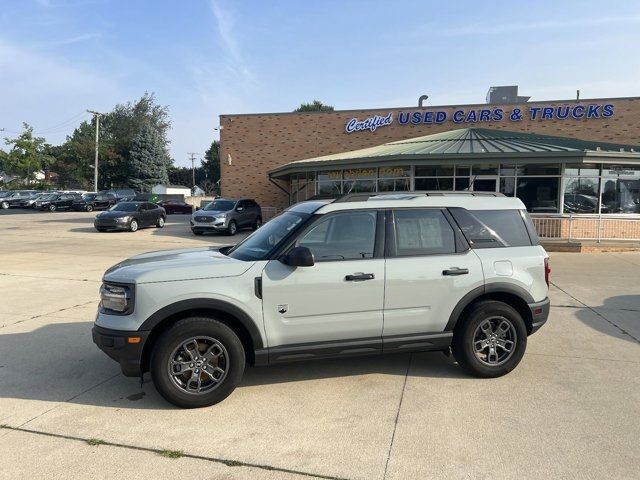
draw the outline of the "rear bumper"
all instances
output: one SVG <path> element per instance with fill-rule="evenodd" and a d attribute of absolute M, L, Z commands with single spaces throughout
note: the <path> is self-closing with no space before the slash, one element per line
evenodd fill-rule
<path fill-rule="evenodd" d="M 531 311 L 532 327 L 531 334 L 535 333 L 538 330 L 545 324 L 548 318 L 550 310 L 550 300 L 547 296 L 543 301 L 539 302 L 531 303 L 528 305 Z"/>
<path fill-rule="evenodd" d="M 139 377 L 143 372 L 142 359 L 143 349 L 150 332 L 146 331 L 123 331 L 108 329 L 94 325 L 92 332 L 93 342 L 106 354 L 111 358 L 119 363 L 122 371 L 125 376 L 134 377 Z M 129 343 L 129 337 L 140 337 L 139 343 Z"/>

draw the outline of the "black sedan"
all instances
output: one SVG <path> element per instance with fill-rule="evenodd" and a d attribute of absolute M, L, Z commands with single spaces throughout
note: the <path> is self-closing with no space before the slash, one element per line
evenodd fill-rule
<path fill-rule="evenodd" d="M 149 202 L 120 202 L 109 209 L 97 215 L 94 222 L 94 226 L 97 231 L 101 232 L 109 230 L 126 230 L 134 232 L 141 228 L 154 226 L 159 228 L 163 228 L 165 224 L 166 214 L 165 210 L 157 205 Z"/>
<path fill-rule="evenodd" d="M 173 200 L 166 200 L 156 203 L 160 206 L 164 208 L 167 214 L 187 214 L 191 215 L 193 212 L 193 206 L 183 201 Z"/>

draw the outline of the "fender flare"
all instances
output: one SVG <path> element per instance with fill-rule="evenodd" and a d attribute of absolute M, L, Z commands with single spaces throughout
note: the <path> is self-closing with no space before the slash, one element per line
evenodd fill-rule
<path fill-rule="evenodd" d="M 263 340 L 258 327 L 250 315 L 240 308 L 222 300 L 206 298 L 198 298 L 194 299 L 182 300 L 164 307 L 152 314 L 139 328 L 140 331 L 151 331 L 160 323 L 167 318 L 180 313 L 192 310 L 211 309 L 217 310 L 232 316 L 240 322 L 249 333 L 255 350 L 264 348 Z"/>
<path fill-rule="evenodd" d="M 445 332 L 452 332 L 457 322 L 465 308 L 483 295 L 493 293 L 506 293 L 514 295 L 520 298 L 528 304 L 536 302 L 530 293 L 520 286 L 504 282 L 493 282 L 476 288 L 467 293 L 458 303 L 454 308 L 445 327 Z"/>

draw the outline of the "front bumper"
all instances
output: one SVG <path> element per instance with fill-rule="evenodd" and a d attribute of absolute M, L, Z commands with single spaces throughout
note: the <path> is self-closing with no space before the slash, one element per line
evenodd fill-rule
<path fill-rule="evenodd" d="M 202 222 L 194 221 L 192 218 L 190 221 L 191 230 L 194 231 L 208 232 L 215 231 L 225 231 L 228 227 L 228 223 L 227 219 L 215 219 L 210 222 Z"/>
<path fill-rule="evenodd" d="M 544 301 L 532 303 L 528 305 L 531 311 L 532 327 L 531 334 L 535 333 L 538 330 L 545 324 L 548 318 L 550 310 L 550 300 L 548 297 L 543 300 Z"/>
<path fill-rule="evenodd" d="M 100 220 L 96 219 L 94 222 L 94 228 L 101 228 L 113 230 L 128 230 L 129 226 L 129 222 L 118 222 L 113 219 L 104 219 Z"/>
<path fill-rule="evenodd" d="M 150 332 L 146 331 L 123 331 L 108 329 L 94 325 L 92 329 L 93 342 L 105 353 L 111 358 L 119 363 L 123 374 L 129 377 L 138 377 L 142 374 L 145 367 L 142 363 L 142 357 L 145 344 Z M 138 343 L 130 343 L 128 339 L 138 337 L 141 339 Z"/>

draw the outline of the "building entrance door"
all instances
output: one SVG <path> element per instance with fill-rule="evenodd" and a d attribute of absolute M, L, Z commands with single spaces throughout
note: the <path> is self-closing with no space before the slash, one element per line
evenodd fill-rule
<path fill-rule="evenodd" d="M 482 177 L 476 177 L 473 181 L 472 190 L 475 191 L 493 192 L 497 192 L 499 184 L 497 176 L 484 176 Z"/>

